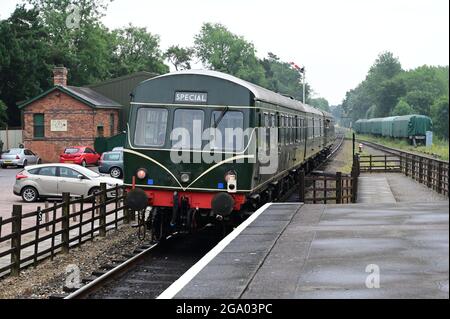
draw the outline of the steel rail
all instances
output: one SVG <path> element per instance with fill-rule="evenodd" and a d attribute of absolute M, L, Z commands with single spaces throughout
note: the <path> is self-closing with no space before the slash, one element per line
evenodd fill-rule
<path fill-rule="evenodd" d="M 141 252 L 128 259 L 87 284 L 81 287 L 67 296 L 62 299 L 82 299 L 97 291 L 107 283 L 113 278 L 121 274 L 126 272 L 132 268 L 134 264 L 140 260 L 149 253 L 159 246 L 159 244 L 155 243 Z M 166 240 L 168 240 L 176 235 L 174 234 L 167 236 Z"/>

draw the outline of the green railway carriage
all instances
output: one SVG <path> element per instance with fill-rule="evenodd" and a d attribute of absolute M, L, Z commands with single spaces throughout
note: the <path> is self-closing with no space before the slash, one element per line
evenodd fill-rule
<path fill-rule="evenodd" d="M 397 117 L 387 117 L 385 118 L 381 118 L 381 135 L 387 137 L 391 137 L 393 136 L 393 132 L 394 126 L 393 127 L 394 121 Z"/>
<path fill-rule="evenodd" d="M 126 146 L 124 152 L 124 184 L 134 189 L 129 194 L 129 201 L 137 209 L 142 209 L 147 205 L 152 207 L 149 224 L 154 230 L 177 231 L 189 230 L 212 220 L 229 222 L 247 210 L 274 199 L 292 186 L 297 178 L 296 172 L 299 168 L 312 169 L 316 160 L 328 152 L 334 140 L 334 120 L 332 115 L 235 77 L 219 72 L 199 70 L 189 70 L 164 75 L 142 82 L 133 90 Z"/>
<path fill-rule="evenodd" d="M 354 123 L 354 128 L 357 133 L 364 134 L 370 134 L 394 138 L 408 139 L 410 141 L 419 141 L 417 140 L 425 141 L 426 132 L 432 130 L 432 121 L 428 116 L 412 114 L 414 115 L 399 116 L 395 116 L 383 118 L 361 119 Z"/>

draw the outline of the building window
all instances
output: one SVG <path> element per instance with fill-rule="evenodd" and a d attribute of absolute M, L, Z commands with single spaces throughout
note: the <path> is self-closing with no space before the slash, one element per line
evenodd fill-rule
<path fill-rule="evenodd" d="M 34 138 L 44 138 L 45 134 L 44 119 L 44 114 L 40 113 L 38 113 L 33 115 L 33 124 L 34 128 L 33 133 Z"/>
<path fill-rule="evenodd" d="M 112 114 L 114 113 L 110 114 L 110 136 L 113 136 L 115 133 L 115 129 L 114 114 Z"/>
<path fill-rule="evenodd" d="M 98 125 L 97 128 L 97 137 L 104 137 L 104 129 L 103 125 Z"/>

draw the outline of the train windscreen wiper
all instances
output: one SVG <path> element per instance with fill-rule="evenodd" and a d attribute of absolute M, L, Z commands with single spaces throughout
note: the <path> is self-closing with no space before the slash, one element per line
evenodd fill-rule
<path fill-rule="evenodd" d="M 218 118 L 214 120 L 214 123 L 213 128 L 217 128 L 218 125 L 228 111 L 229 109 L 229 108 L 227 105 L 222 111 Z"/>

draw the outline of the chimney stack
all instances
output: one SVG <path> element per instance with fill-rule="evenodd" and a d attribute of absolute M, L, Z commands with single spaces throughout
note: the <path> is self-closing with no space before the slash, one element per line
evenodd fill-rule
<path fill-rule="evenodd" d="M 54 85 L 65 86 L 67 86 L 67 75 L 68 71 L 66 67 L 54 67 L 53 70 L 53 75 Z"/>

